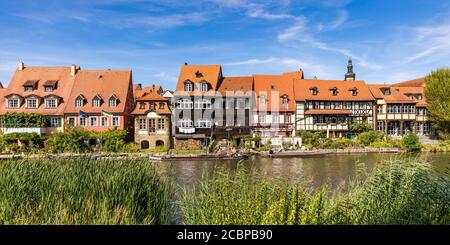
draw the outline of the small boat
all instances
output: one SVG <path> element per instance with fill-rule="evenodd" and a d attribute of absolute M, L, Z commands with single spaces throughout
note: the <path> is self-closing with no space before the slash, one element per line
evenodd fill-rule
<path fill-rule="evenodd" d="M 151 160 L 160 161 L 163 159 L 160 157 L 149 156 L 150 161 Z"/>

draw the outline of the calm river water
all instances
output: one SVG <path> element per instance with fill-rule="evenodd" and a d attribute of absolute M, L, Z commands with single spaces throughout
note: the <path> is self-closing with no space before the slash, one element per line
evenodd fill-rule
<path fill-rule="evenodd" d="M 268 178 L 281 177 L 293 182 L 300 180 L 305 180 L 313 187 L 319 187 L 326 183 L 332 188 L 343 186 L 356 175 L 357 163 L 363 163 L 365 168 L 369 171 L 382 162 L 386 160 L 411 157 L 399 154 L 362 153 L 360 154 L 332 154 L 320 157 L 294 158 L 270 158 L 252 157 L 243 163 L 243 164 L 253 168 L 262 173 Z M 189 187 L 198 184 L 204 174 L 210 174 L 218 167 L 223 167 L 232 170 L 237 167 L 238 160 L 211 160 L 203 161 L 184 161 L 162 162 L 158 163 L 163 173 L 165 173 L 179 185 Z M 432 164 L 435 169 L 439 171 L 443 171 L 450 168 L 450 153 L 424 153 L 416 157 L 421 159 L 425 159 Z"/>

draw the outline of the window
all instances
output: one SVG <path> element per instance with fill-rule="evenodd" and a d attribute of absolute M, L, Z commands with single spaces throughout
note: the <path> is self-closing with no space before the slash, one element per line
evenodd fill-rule
<path fill-rule="evenodd" d="M 382 91 L 385 96 L 387 96 L 391 94 L 390 88 L 384 88 L 386 89 L 382 89 L 384 90 Z"/>
<path fill-rule="evenodd" d="M 52 117 L 51 119 L 50 117 L 50 127 L 58 127 L 59 125 L 59 118 Z"/>
<path fill-rule="evenodd" d="M 155 119 L 149 119 L 149 132 L 155 132 L 156 130 L 155 125 L 156 127 L 155 123 Z"/>
<path fill-rule="evenodd" d="M 45 99 L 45 107 L 48 108 L 56 108 L 57 106 L 57 100 L 54 98 L 50 98 L 52 99 Z"/>
<path fill-rule="evenodd" d="M 185 85 L 185 91 L 189 91 L 187 92 L 192 91 L 193 91 L 193 84 L 190 82 L 186 82 Z"/>
<path fill-rule="evenodd" d="M 36 108 L 38 107 L 37 105 L 37 101 L 39 100 L 35 99 L 27 99 L 26 102 L 26 108 Z"/>
<path fill-rule="evenodd" d="M 139 130 L 146 130 L 147 128 L 147 120 L 145 119 L 138 119 L 139 126 Z"/>
<path fill-rule="evenodd" d="M 53 92 L 54 89 L 53 86 L 44 86 L 44 91 L 47 92 Z"/>
<path fill-rule="evenodd" d="M 289 114 L 285 114 L 284 117 L 284 123 L 291 123 L 291 115 Z"/>
<path fill-rule="evenodd" d="M 112 126 L 119 126 L 120 122 L 120 121 L 118 116 L 113 116 L 112 119 L 112 124 L 111 122 Z"/>
<path fill-rule="evenodd" d="M 89 117 L 90 121 L 90 126 L 98 126 L 98 121 L 97 117 Z"/>
<path fill-rule="evenodd" d="M 354 88 L 350 90 L 352 96 L 356 96 L 357 94 L 358 93 L 356 88 Z"/>
<path fill-rule="evenodd" d="M 250 102 L 249 98 L 246 98 L 245 101 L 245 108 L 248 109 L 250 108 Z"/>
<path fill-rule="evenodd" d="M 150 103 L 150 110 L 155 110 L 155 103 L 151 102 L 153 103 Z"/>
<path fill-rule="evenodd" d="M 284 108 L 287 108 L 288 104 L 288 100 L 287 97 L 282 97 L 281 100 L 282 104 Z"/>
<path fill-rule="evenodd" d="M 211 121 L 206 119 L 201 119 L 197 121 L 196 122 L 196 127 L 199 128 L 211 128 Z"/>
<path fill-rule="evenodd" d="M 101 119 L 101 126 L 108 126 L 108 118 L 104 116 L 102 116 Z"/>
<path fill-rule="evenodd" d="M 178 123 L 180 128 L 191 128 L 193 127 L 193 123 L 192 120 L 180 120 Z"/>
<path fill-rule="evenodd" d="M 165 106 L 163 102 L 160 102 L 159 105 L 159 109 L 164 109 L 164 105 Z"/>
<path fill-rule="evenodd" d="M 337 96 L 338 92 L 337 88 L 335 87 L 331 89 L 330 90 L 333 96 Z"/>
<path fill-rule="evenodd" d="M 101 98 L 95 97 L 92 102 L 92 106 L 95 107 L 100 107 L 101 102 L 100 99 Z"/>
<path fill-rule="evenodd" d="M 8 99 L 8 108 L 19 108 L 19 99 Z"/>
<path fill-rule="evenodd" d="M 68 125 L 72 127 L 76 125 L 76 117 L 68 117 L 68 122 L 67 120 Z"/>
<path fill-rule="evenodd" d="M 196 101 L 195 102 L 195 108 L 198 109 L 211 109 L 211 101 L 206 99 L 201 99 Z"/>
<path fill-rule="evenodd" d="M 235 102 L 233 98 L 229 99 L 227 99 L 226 104 L 226 109 L 234 109 L 235 103 L 233 102 Z"/>
<path fill-rule="evenodd" d="M 144 102 L 140 102 L 140 107 L 139 105 L 140 109 L 145 109 L 145 104 L 147 103 Z"/>
<path fill-rule="evenodd" d="M 262 106 L 265 106 L 266 102 L 266 98 L 265 95 L 260 95 L 259 101 Z"/>
<path fill-rule="evenodd" d="M 272 114 L 272 123 L 279 123 L 279 115 L 277 114 Z"/>
<path fill-rule="evenodd" d="M 84 105 L 84 99 L 80 98 L 77 98 L 75 103 L 76 107 L 83 107 Z"/>
<path fill-rule="evenodd" d="M 206 82 L 202 82 L 201 85 L 201 91 L 203 92 L 207 92 L 208 90 L 208 84 Z"/>
<path fill-rule="evenodd" d="M 25 86 L 24 89 L 25 92 L 32 92 L 33 90 L 33 86 Z"/>
<path fill-rule="evenodd" d="M 117 98 L 113 97 L 112 96 L 109 100 L 109 107 L 117 107 L 118 102 Z"/>
<path fill-rule="evenodd" d="M 86 118 L 84 118 L 80 117 L 79 119 L 80 125 L 84 127 L 85 125 L 86 127 Z"/>
<path fill-rule="evenodd" d="M 383 106 L 382 105 L 378 105 L 377 108 L 377 113 L 379 114 L 383 114 Z"/>
<path fill-rule="evenodd" d="M 310 90 L 312 94 L 313 95 L 317 95 L 318 91 L 317 87 L 314 87 L 310 88 Z"/>
<path fill-rule="evenodd" d="M 160 130 L 164 130 L 165 128 L 165 120 L 163 118 L 159 118 L 158 121 L 158 129 Z"/>
<path fill-rule="evenodd" d="M 177 102 L 177 108 L 180 109 L 192 109 L 193 105 L 193 102 L 191 100 L 187 99 L 179 99 Z"/>
<path fill-rule="evenodd" d="M 377 130 L 380 131 L 384 131 L 385 130 L 385 126 L 384 121 L 378 121 L 377 124 Z"/>

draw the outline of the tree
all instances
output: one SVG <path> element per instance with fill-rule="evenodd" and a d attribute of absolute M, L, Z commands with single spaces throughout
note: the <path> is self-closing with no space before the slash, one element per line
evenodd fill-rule
<path fill-rule="evenodd" d="M 357 134 L 365 132 L 370 131 L 373 129 L 371 125 L 368 123 L 364 122 L 358 123 L 360 122 L 353 122 L 350 127 L 350 131 L 352 132 L 359 133 Z"/>
<path fill-rule="evenodd" d="M 402 138 L 402 144 L 406 151 L 409 152 L 418 152 L 420 151 L 422 147 L 417 136 L 415 134 L 411 133 L 408 134 Z"/>
<path fill-rule="evenodd" d="M 433 124 L 438 131 L 441 137 L 445 139 L 450 139 L 450 72 L 450 68 L 440 68 L 433 72 L 425 78 L 425 97 L 427 101 L 428 105 L 428 109 L 433 120 Z"/>

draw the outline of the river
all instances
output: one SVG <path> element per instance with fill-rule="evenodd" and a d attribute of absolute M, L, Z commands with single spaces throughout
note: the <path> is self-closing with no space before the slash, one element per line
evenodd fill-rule
<path fill-rule="evenodd" d="M 265 158 L 254 156 L 242 163 L 269 178 L 279 177 L 294 182 L 301 180 L 307 182 L 311 187 L 316 188 L 328 183 L 329 188 L 345 187 L 349 180 L 354 179 L 360 169 L 364 169 L 370 171 L 378 164 L 391 159 L 411 158 L 411 156 L 403 154 L 383 153 L 362 153 L 358 154 L 334 154 L 318 157 L 294 158 Z M 237 160 L 196 160 L 194 161 L 184 161 L 162 162 L 158 164 L 163 173 L 167 175 L 174 180 L 177 185 L 187 187 L 191 187 L 198 184 L 204 174 L 211 174 L 216 167 L 223 167 L 232 170 L 236 169 L 238 162 Z M 414 157 L 429 162 L 438 171 L 444 171 L 450 169 L 450 153 L 423 153 Z"/>

